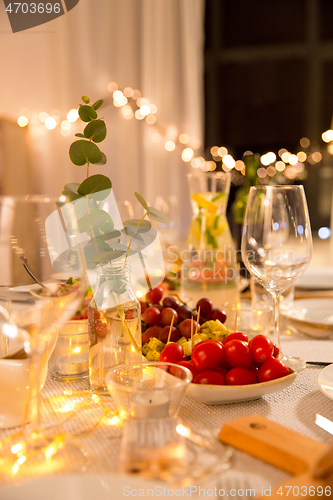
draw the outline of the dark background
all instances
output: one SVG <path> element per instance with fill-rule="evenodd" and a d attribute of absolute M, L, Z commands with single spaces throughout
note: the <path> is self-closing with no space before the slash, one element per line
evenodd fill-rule
<path fill-rule="evenodd" d="M 333 158 L 327 154 L 327 145 L 321 140 L 321 134 L 331 127 L 333 108 L 333 0 L 213 0 L 206 0 L 205 34 L 205 145 L 207 155 L 212 146 L 226 146 L 235 159 L 241 159 L 246 150 L 262 154 L 273 150 L 276 154 L 280 148 L 287 148 L 292 154 L 302 150 L 299 140 L 304 137 L 310 138 L 309 151 L 322 151 L 323 161 L 315 165 L 306 164 L 307 178 L 299 182 L 304 184 L 309 205 L 313 230 L 330 225 L 330 218 L 333 178 Z"/>

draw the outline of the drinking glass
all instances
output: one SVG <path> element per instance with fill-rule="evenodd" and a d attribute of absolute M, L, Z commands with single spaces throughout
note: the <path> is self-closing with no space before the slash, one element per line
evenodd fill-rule
<path fill-rule="evenodd" d="M 9 477 L 15 477 L 48 472 L 66 467 L 66 456 L 74 458 L 79 465 L 85 462 L 85 458 L 80 449 L 64 440 L 62 436 L 46 433 L 41 426 L 39 396 L 40 389 L 41 371 L 55 343 L 58 329 L 73 316 L 81 301 L 86 290 L 86 285 L 82 276 L 72 284 L 61 284 L 57 270 L 73 273 L 73 268 L 78 269 L 76 256 L 79 250 L 70 244 L 74 239 L 77 220 L 75 212 L 71 203 L 67 203 L 61 208 L 55 199 L 44 196 L 22 196 L 20 197 L 0 197 L 0 305 L 7 309 L 9 316 L 8 323 L 28 333 L 30 345 L 30 362 L 29 366 L 30 392 L 28 423 L 20 432 L 13 434 L 13 440 L 7 439 L 7 445 L 1 447 L 1 463 L 3 472 Z M 33 273 L 42 284 L 35 283 L 24 267 L 22 259 L 29 264 Z"/>
<path fill-rule="evenodd" d="M 279 325 L 280 295 L 291 286 L 306 269 L 310 262 L 312 254 L 312 237 L 308 209 L 303 186 L 295 185 L 289 186 L 259 186 L 251 187 L 248 200 L 244 222 L 241 248 L 243 262 L 253 278 L 259 282 L 273 297 L 274 311 L 274 342 L 280 346 Z M 297 371 L 305 368 L 305 362 L 297 358 L 291 358 L 280 353 L 280 358 L 291 368 Z"/>

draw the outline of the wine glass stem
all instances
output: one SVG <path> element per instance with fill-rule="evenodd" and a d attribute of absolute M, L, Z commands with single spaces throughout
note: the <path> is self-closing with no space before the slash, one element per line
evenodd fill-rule
<path fill-rule="evenodd" d="M 33 434 L 37 437 L 40 432 L 41 425 L 40 422 L 40 402 L 39 397 L 41 378 L 41 364 L 40 353 L 37 352 L 36 346 L 34 346 L 32 341 L 32 346 L 30 366 L 29 374 L 30 378 L 30 388 L 31 386 L 30 401 L 29 415 L 30 421 L 29 428 L 29 432 Z M 44 352 L 41 356 L 45 356 Z"/>
<path fill-rule="evenodd" d="M 280 332 L 279 327 L 280 307 L 280 294 L 272 292 L 271 293 L 271 294 L 273 298 L 274 326 L 274 343 L 278 346 L 280 346 Z"/>

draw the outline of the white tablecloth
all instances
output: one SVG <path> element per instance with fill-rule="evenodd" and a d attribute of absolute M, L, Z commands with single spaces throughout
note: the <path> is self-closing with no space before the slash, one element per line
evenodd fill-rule
<path fill-rule="evenodd" d="M 333 401 L 324 395 L 317 386 L 317 377 L 322 367 L 308 367 L 303 372 L 299 373 L 294 383 L 284 391 L 270 395 L 254 401 L 210 406 L 185 397 L 179 416 L 185 424 L 196 431 L 209 429 L 216 438 L 224 422 L 252 414 L 260 414 L 299 433 L 322 442 L 330 443 L 333 439 L 330 435 L 315 425 L 315 414 L 319 413 L 329 419 L 333 419 Z M 119 470 L 119 453 L 122 431 L 117 425 L 105 425 L 107 419 L 98 424 L 105 411 L 92 400 L 87 381 L 83 381 L 70 384 L 56 382 L 49 376 L 42 392 L 42 413 L 44 426 L 59 424 L 64 431 L 77 435 L 91 456 L 90 473 L 97 474 L 113 473 Z M 264 488 L 283 482 L 288 478 L 287 474 L 248 455 L 235 450 L 233 457 L 232 467 L 224 473 L 218 483 L 226 489 L 236 486 L 238 488 L 245 484 L 247 488 L 255 488 L 259 493 Z M 282 338 L 282 349 L 285 354 L 289 354 L 313 361 L 333 361 L 333 340 L 314 340 L 301 335 L 292 335 Z M 113 408 L 111 398 L 102 397 L 101 401 L 109 408 Z M 9 435 L 13 429 L 0 432 L 1 439 Z M 208 478 L 205 483 L 215 485 L 217 480 Z M 63 409 L 71 410 L 65 413 Z"/>

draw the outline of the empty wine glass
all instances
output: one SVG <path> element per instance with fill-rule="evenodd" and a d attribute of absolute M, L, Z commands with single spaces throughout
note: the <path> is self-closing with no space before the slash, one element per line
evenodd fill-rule
<path fill-rule="evenodd" d="M 75 231 L 77 220 L 71 203 L 66 204 L 64 210 L 57 205 L 57 200 L 44 196 L 23 196 L 19 197 L 0 197 L 0 305 L 8 310 L 8 323 L 17 329 L 25 331 L 29 336 L 30 353 L 29 378 L 30 393 L 28 423 L 21 431 L 15 433 L 12 441 L 8 438 L 5 446 L 1 446 L 0 453 L 1 470 L 9 477 L 43 473 L 56 470 L 68 466 L 71 456 L 78 465 L 85 463 L 85 458 L 80 449 L 60 436 L 45 432 L 41 425 L 39 397 L 43 367 L 47 366 L 47 360 L 56 340 L 57 330 L 74 314 L 82 299 L 86 290 L 86 285 L 82 277 L 72 284 L 60 284 L 55 269 L 69 272 L 73 271 L 72 262 L 75 248 L 71 246 L 71 236 Z M 39 279 L 43 286 L 34 282 L 22 264 L 22 258 L 30 264 L 33 272 Z M 71 231 L 67 231 L 68 224 L 71 224 Z"/>
<path fill-rule="evenodd" d="M 255 186 L 250 189 L 244 223 L 241 249 L 243 262 L 250 273 L 273 297 L 274 307 L 274 341 L 279 347 L 280 343 L 279 328 L 279 313 L 280 297 L 283 291 L 290 287 L 306 269 L 310 262 L 312 254 L 312 237 L 308 209 L 303 186 L 295 185 L 289 186 Z M 280 358 L 291 368 L 297 371 L 305 368 L 305 362 L 297 358 L 288 357 L 280 353 Z"/>

